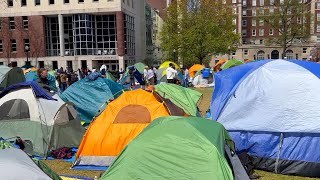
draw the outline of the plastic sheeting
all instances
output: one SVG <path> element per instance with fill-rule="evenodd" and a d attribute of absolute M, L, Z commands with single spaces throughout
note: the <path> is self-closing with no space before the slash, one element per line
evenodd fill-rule
<path fill-rule="evenodd" d="M 81 121 L 90 122 L 96 114 L 100 108 L 104 105 L 107 100 L 111 100 L 121 95 L 122 91 L 122 86 L 108 79 L 103 78 L 99 78 L 93 81 L 90 81 L 86 78 L 83 79 L 71 85 L 67 90 L 60 94 L 61 99 L 67 102 L 72 102 L 75 106 Z"/>

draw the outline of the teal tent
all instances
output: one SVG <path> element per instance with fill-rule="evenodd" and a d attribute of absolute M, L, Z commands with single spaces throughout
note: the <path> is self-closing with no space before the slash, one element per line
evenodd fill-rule
<path fill-rule="evenodd" d="M 25 80 L 24 74 L 22 69 L 18 67 L 13 68 L 5 66 L 1 65 L 3 66 L 0 66 L 0 90 L 2 90 L 7 87 L 14 84 L 22 82 L 26 81 Z"/>
<path fill-rule="evenodd" d="M 88 123 L 91 121 L 96 114 L 98 110 L 102 108 L 106 101 L 114 99 L 122 94 L 122 86 L 111 80 L 104 78 L 99 77 L 94 80 L 89 80 L 87 77 L 77 82 L 68 87 L 63 93 L 58 94 L 65 102 L 72 102 L 75 106 L 79 115 L 79 119 Z"/>
<path fill-rule="evenodd" d="M 164 83 L 166 84 L 159 84 L 155 86 L 155 91 L 162 97 L 166 99 L 170 99 L 170 101 L 180 108 L 183 109 L 186 114 L 193 116 L 201 116 L 198 109 L 198 105 L 200 102 L 201 97 L 202 99 L 202 94 L 194 90 L 180 86 L 179 85 Z"/>
<path fill-rule="evenodd" d="M 37 71 L 32 71 L 25 74 L 26 81 L 35 81 L 40 77 L 37 75 Z M 49 79 L 49 86 L 54 87 L 55 89 L 56 85 L 56 81 L 55 77 L 48 73 L 47 76 L 48 81 Z"/>
<path fill-rule="evenodd" d="M 148 179 L 157 180 L 164 179 L 169 180 L 186 179 L 209 180 L 207 179 L 218 180 L 249 180 L 249 179 L 241 163 L 234 152 L 234 144 L 227 132 L 221 124 L 207 119 L 196 117 L 188 117 L 169 116 L 156 119 L 125 147 L 106 172 L 101 176 L 101 180 L 114 179 L 120 180 L 125 179 Z"/>

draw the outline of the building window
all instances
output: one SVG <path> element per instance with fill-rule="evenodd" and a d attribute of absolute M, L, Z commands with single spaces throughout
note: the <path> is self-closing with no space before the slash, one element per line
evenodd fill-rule
<path fill-rule="evenodd" d="M 273 29 L 269 29 L 269 35 L 273 35 Z"/>
<path fill-rule="evenodd" d="M 320 36 L 317 36 L 317 42 L 320 42 Z"/>
<path fill-rule="evenodd" d="M 320 13 L 317 13 L 317 21 L 320 21 Z"/>
<path fill-rule="evenodd" d="M 260 39 L 259 42 L 259 44 L 263 44 L 263 39 Z"/>
<path fill-rule="evenodd" d="M 252 0 L 252 6 L 256 6 L 256 0 Z"/>
<path fill-rule="evenodd" d="M 3 51 L 3 44 L 1 39 L 0 41 L 0 53 L 4 52 Z"/>
<path fill-rule="evenodd" d="M 269 9 L 269 14 L 274 14 L 274 9 L 275 8 L 271 7 Z"/>
<path fill-rule="evenodd" d="M 259 36 L 264 36 L 264 29 L 259 29 Z"/>
<path fill-rule="evenodd" d="M 256 19 L 252 19 L 252 26 L 256 26 Z"/>
<path fill-rule="evenodd" d="M 84 3 L 84 0 L 78 0 L 78 3 Z"/>
<path fill-rule="evenodd" d="M 70 3 L 70 0 L 64 0 L 64 4 L 66 4 Z"/>
<path fill-rule="evenodd" d="M 307 53 L 307 48 L 303 48 L 303 52 L 304 54 Z"/>
<path fill-rule="evenodd" d="M 14 17 L 9 17 L 9 19 L 10 29 L 13 30 L 15 29 L 15 24 Z"/>
<path fill-rule="evenodd" d="M 135 55 L 135 33 L 134 28 L 135 24 L 134 21 L 134 17 L 128 16 L 130 15 L 125 15 L 125 43 L 125 54 L 131 55 Z"/>
<path fill-rule="evenodd" d="M 275 5 L 274 2 L 274 0 L 270 0 L 270 4 L 271 6 Z"/>
<path fill-rule="evenodd" d="M 24 39 L 24 48 L 28 46 L 30 49 L 30 46 L 29 39 Z"/>
<path fill-rule="evenodd" d="M 287 59 L 294 59 L 294 55 L 292 50 L 288 50 L 287 49 L 286 54 Z"/>
<path fill-rule="evenodd" d="M 245 0 L 242 1 L 244 7 L 245 6 L 247 5 L 247 1 Z"/>
<path fill-rule="evenodd" d="M 100 0 L 93 0 L 93 2 L 98 2 Z M 109 1 L 111 0 L 107 0 Z"/>
<path fill-rule="evenodd" d="M 317 9 L 320 9 L 320 3 L 318 2 L 316 6 Z"/>
<path fill-rule="evenodd" d="M 247 30 L 242 30 L 242 36 L 247 36 Z"/>
<path fill-rule="evenodd" d="M 39 6 L 40 4 L 40 0 L 35 0 L 35 6 Z"/>
<path fill-rule="evenodd" d="M 317 24 L 317 32 L 320 32 L 320 24 Z"/>
<path fill-rule="evenodd" d="M 49 4 L 55 4 L 54 0 L 49 0 Z"/>
<path fill-rule="evenodd" d="M 28 29 L 28 17 L 26 16 L 22 16 L 23 26 L 24 29 Z"/>
<path fill-rule="evenodd" d="M 21 6 L 27 6 L 27 0 L 21 0 Z"/>
<path fill-rule="evenodd" d="M 260 8 L 259 11 L 259 15 L 264 15 L 264 9 Z"/>
<path fill-rule="evenodd" d="M 265 58 L 265 52 L 261 50 L 259 52 L 258 50 L 257 56 L 257 60 L 264 60 Z"/>
<path fill-rule="evenodd" d="M 244 55 L 248 55 L 248 49 L 245 49 L 244 51 Z"/>
<path fill-rule="evenodd" d="M 259 2 L 260 4 L 258 5 L 263 6 L 264 6 L 264 0 L 260 0 Z"/>
<path fill-rule="evenodd" d="M 247 16 L 247 11 L 245 10 L 242 11 L 243 16 Z"/>
<path fill-rule="evenodd" d="M 52 61 L 52 69 L 54 70 L 58 69 L 58 61 Z"/>
<path fill-rule="evenodd" d="M 127 0 L 127 5 L 130 6 L 130 0 Z"/>
<path fill-rule="evenodd" d="M 247 44 L 247 43 L 246 39 L 243 39 L 242 42 L 242 44 Z"/>
<path fill-rule="evenodd" d="M 232 0 L 232 3 L 237 3 L 237 0 Z"/>
<path fill-rule="evenodd" d="M 233 25 L 236 25 L 236 19 L 233 19 L 232 22 Z"/>
<path fill-rule="evenodd" d="M 8 7 L 13 7 L 13 0 L 7 0 L 7 3 Z"/>
<path fill-rule="evenodd" d="M 264 21 L 265 20 L 261 19 L 259 21 L 259 26 L 264 26 Z"/>
<path fill-rule="evenodd" d="M 252 9 L 252 16 L 256 16 L 256 9 Z"/>
<path fill-rule="evenodd" d="M 247 26 L 247 21 L 246 20 L 242 20 L 242 26 Z"/>
<path fill-rule="evenodd" d="M 16 52 L 17 48 L 16 44 L 16 40 L 12 39 L 11 40 L 11 52 Z"/>
<path fill-rule="evenodd" d="M 252 29 L 252 36 L 256 36 L 256 30 L 254 29 Z"/>
<path fill-rule="evenodd" d="M 299 17 L 297 17 L 297 23 L 299 24 L 303 23 L 301 21 L 301 18 Z"/>
<path fill-rule="evenodd" d="M 237 12 L 237 8 L 235 6 L 233 9 L 233 14 L 236 14 Z"/>

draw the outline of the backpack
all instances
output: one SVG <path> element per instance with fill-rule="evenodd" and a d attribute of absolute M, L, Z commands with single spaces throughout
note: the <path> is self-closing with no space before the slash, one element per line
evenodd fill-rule
<path fill-rule="evenodd" d="M 58 159 L 68 159 L 72 158 L 72 157 L 74 153 L 71 148 L 65 147 L 61 148 L 55 150 L 52 150 L 50 155 L 55 158 Z"/>

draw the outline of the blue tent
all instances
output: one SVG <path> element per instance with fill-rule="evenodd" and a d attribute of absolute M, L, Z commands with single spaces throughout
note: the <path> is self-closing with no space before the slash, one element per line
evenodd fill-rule
<path fill-rule="evenodd" d="M 29 73 L 25 74 L 26 81 L 35 81 L 39 78 L 37 74 L 37 71 L 30 71 L 32 72 L 27 72 Z M 56 81 L 55 77 L 49 74 L 47 74 L 47 78 L 49 81 L 49 85 L 52 87 L 56 87 L 55 81 Z"/>
<path fill-rule="evenodd" d="M 133 65 L 131 66 L 130 66 L 127 68 L 128 70 L 124 73 L 122 78 L 121 78 L 119 83 L 122 85 L 130 84 L 130 77 L 128 72 L 130 68 L 132 71 L 133 69 L 133 74 L 135 79 L 140 85 L 144 85 L 145 83 L 143 79 L 143 74 L 141 74 L 137 68 Z"/>
<path fill-rule="evenodd" d="M 303 176 L 320 177 L 320 153 L 319 149 L 320 139 L 320 113 L 319 109 L 320 95 L 320 64 L 310 62 L 295 60 L 264 60 L 238 66 L 215 74 L 215 89 L 213 93 L 210 108 L 211 114 L 211 118 L 223 124 L 229 132 L 236 144 L 237 151 L 247 151 L 255 160 L 255 166 L 257 168 L 284 174 L 294 174 Z"/>
<path fill-rule="evenodd" d="M 101 107 L 107 100 L 111 100 L 121 95 L 122 91 L 122 86 L 111 80 L 105 78 L 97 77 L 97 79 L 90 79 L 87 77 L 73 84 L 62 93 L 59 95 L 61 99 L 67 102 L 72 102 L 75 106 L 77 110 L 79 115 L 79 119 L 88 123 L 91 121 Z"/>

